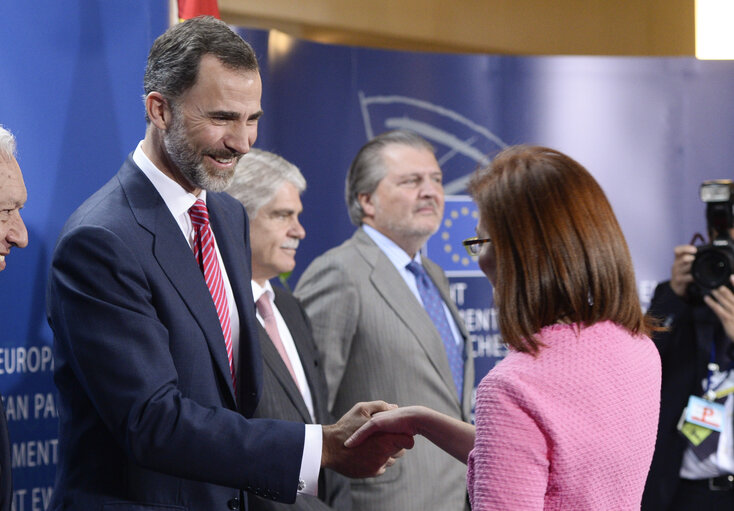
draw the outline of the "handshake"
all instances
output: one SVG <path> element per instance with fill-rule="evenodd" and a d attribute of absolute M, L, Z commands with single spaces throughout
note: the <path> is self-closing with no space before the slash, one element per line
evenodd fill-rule
<path fill-rule="evenodd" d="M 322 467 L 326 467 L 352 478 L 370 477 L 383 474 L 387 468 L 395 463 L 404 453 L 406 449 L 411 449 L 414 444 L 413 435 L 408 432 L 399 432 L 383 431 L 370 426 L 375 422 L 370 420 L 375 413 L 398 409 L 397 405 L 387 403 L 382 400 L 355 404 L 336 424 L 323 426 Z"/>
<path fill-rule="evenodd" d="M 350 477 L 367 477 L 381 474 L 404 454 L 404 450 L 412 448 L 415 434 L 423 436 L 438 447 L 466 465 L 469 454 L 473 447 L 476 433 L 474 426 L 421 405 L 400 407 L 379 401 L 365 403 L 358 403 L 334 425 L 322 428 L 324 437 L 322 459 L 322 466 L 330 468 Z"/>
<path fill-rule="evenodd" d="M 350 477 L 367 477 L 381 474 L 403 454 L 405 449 L 412 449 L 414 435 L 421 435 L 447 453 L 465 464 L 474 445 L 476 431 L 474 426 L 424 406 L 408 406 L 400 407 L 380 401 L 365 403 L 358 403 L 334 425 L 324 427 L 324 444 L 322 458 L 322 466 L 326 466 Z"/>

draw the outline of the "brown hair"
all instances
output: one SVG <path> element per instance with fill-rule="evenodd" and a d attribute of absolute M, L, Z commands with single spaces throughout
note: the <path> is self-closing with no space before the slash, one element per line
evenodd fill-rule
<path fill-rule="evenodd" d="M 644 316 L 638 299 L 633 266 L 625 239 L 611 207 L 602 189 L 586 169 L 568 156 L 546 147 L 516 146 L 501 151 L 488 167 L 478 170 L 469 185 L 471 193 L 478 205 L 482 223 L 492 241 L 496 262 L 495 296 L 498 308 L 500 329 L 504 342 L 519 351 L 537 354 L 542 344 L 534 337 L 542 328 L 560 321 L 586 326 L 605 320 L 613 321 L 635 334 L 648 334 L 656 328 L 652 320 Z"/>

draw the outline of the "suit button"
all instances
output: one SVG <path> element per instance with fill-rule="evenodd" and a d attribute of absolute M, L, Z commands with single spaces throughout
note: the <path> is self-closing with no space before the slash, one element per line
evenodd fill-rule
<path fill-rule="evenodd" d="M 240 503 L 239 499 L 236 497 L 232 499 L 230 499 L 227 503 L 227 505 L 230 510 L 237 511 L 240 509 Z"/>

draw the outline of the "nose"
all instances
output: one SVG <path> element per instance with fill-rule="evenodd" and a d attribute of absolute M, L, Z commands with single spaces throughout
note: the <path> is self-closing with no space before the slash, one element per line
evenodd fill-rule
<path fill-rule="evenodd" d="M 424 179 L 422 183 L 420 188 L 420 192 L 422 197 L 436 197 L 443 196 L 443 187 L 441 182 L 438 182 L 432 179 Z"/>
<path fill-rule="evenodd" d="M 28 243 L 28 235 L 26 227 L 21 217 L 19 212 L 16 212 L 11 222 L 11 225 L 6 235 L 6 241 L 11 244 L 20 248 L 25 248 Z"/>
<path fill-rule="evenodd" d="M 304 239 L 306 235 L 306 231 L 305 230 L 297 218 L 293 223 L 290 229 L 289 234 L 291 237 L 296 238 L 300 240 Z"/>
<path fill-rule="evenodd" d="M 242 123 L 234 123 L 225 141 L 225 144 L 230 151 L 242 154 L 246 154 L 254 144 L 257 137 L 257 123 L 253 124 L 249 124 L 247 121 Z"/>

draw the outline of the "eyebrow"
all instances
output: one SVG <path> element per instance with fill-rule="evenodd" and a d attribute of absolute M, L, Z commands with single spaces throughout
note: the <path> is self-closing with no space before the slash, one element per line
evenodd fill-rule
<path fill-rule="evenodd" d="M 281 209 L 276 209 L 271 211 L 270 214 L 273 215 L 281 215 L 285 214 L 288 215 L 297 214 L 301 214 L 292 208 L 279 208 Z"/>
<path fill-rule="evenodd" d="M 208 116 L 229 120 L 240 120 L 241 116 L 238 112 L 230 111 L 211 111 Z M 262 116 L 264 112 L 260 110 L 248 116 L 247 120 L 252 121 L 258 120 Z"/>

